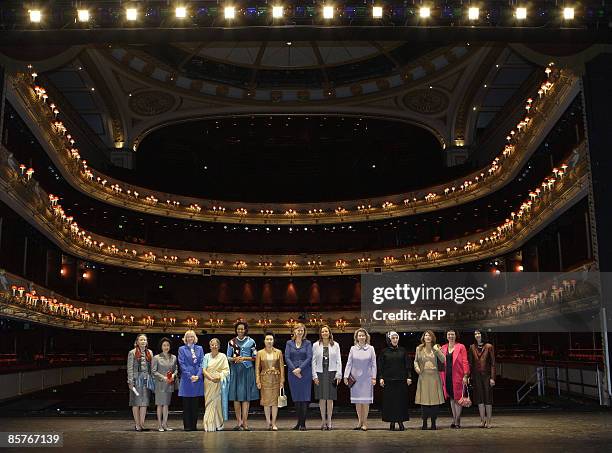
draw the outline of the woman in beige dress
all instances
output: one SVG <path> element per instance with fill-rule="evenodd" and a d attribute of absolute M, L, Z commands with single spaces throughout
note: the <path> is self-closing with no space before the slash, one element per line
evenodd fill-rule
<path fill-rule="evenodd" d="M 205 355 L 202 364 L 204 378 L 205 400 L 205 411 L 203 425 L 205 431 L 222 431 L 224 426 L 224 421 L 228 419 L 228 383 L 230 372 L 229 363 L 226 355 L 219 351 L 221 345 L 219 339 L 213 338 L 209 343 L 211 352 Z"/>
<path fill-rule="evenodd" d="M 264 343 L 265 347 L 257 353 L 255 365 L 256 384 L 260 392 L 260 402 L 263 407 L 268 427 L 268 430 L 277 431 L 276 420 L 278 412 L 278 398 L 280 393 L 280 389 L 284 387 L 285 376 L 284 375 L 284 363 L 282 351 L 273 347 L 274 341 L 274 335 L 270 332 L 266 332 L 264 339 Z"/>
<path fill-rule="evenodd" d="M 421 405 L 423 422 L 422 429 L 427 429 L 427 419 L 431 417 L 431 429 L 436 430 L 436 421 L 440 405 L 445 402 L 442 384 L 438 367 L 438 363 L 445 364 L 445 357 L 436 341 L 434 331 L 428 330 L 421 335 L 421 343 L 416 349 L 414 364 L 415 371 L 419 375 L 415 399 L 415 403 Z"/>

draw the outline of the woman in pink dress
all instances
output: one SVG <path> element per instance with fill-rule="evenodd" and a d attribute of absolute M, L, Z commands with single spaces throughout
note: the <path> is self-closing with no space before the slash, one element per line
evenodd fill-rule
<path fill-rule="evenodd" d="M 456 342 L 457 336 L 455 330 L 450 329 L 446 332 L 448 343 L 442 346 L 441 350 L 446 359 L 445 366 L 445 371 L 440 372 L 445 399 L 449 399 L 453 418 L 453 422 L 450 427 L 456 429 L 460 429 L 460 419 L 462 410 L 462 406 L 457 402 L 462 398 L 464 386 L 467 384 L 470 371 L 466 348 L 463 344 Z"/>

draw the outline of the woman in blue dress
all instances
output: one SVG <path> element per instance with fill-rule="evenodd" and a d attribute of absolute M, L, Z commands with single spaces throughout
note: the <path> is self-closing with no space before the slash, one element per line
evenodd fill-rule
<path fill-rule="evenodd" d="M 250 431 L 247 423 L 250 404 L 250 401 L 259 399 L 259 392 L 256 385 L 254 363 L 257 353 L 255 341 L 247 335 L 248 331 L 248 324 L 244 321 L 238 321 L 234 326 L 236 336 L 229 341 L 226 355 L 230 364 L 230 371 L 229 392 L 228 399 L 234 402 L 234 408 L 238 425 L 233 429 L 236 431 Z"/>
<path fill-rule="evenodd" d="M 184 345 L 179 348 L 178 355 L 178 361 L 180 368 L 179 395 L 182 399 L 183 403 L 183 422 L 185 431 L 193 431 L 197 430 L 197 423 L 200 406 L 200 398 L 204 396 L 204 388 L 201 364 L 203 360 L 204 356 L 203 348 L 196 344 L 198 340 L 196 333 L 192 330 L 188 330 L 184 335 L 183 339 Z"/>
<path fill-rule="evenodd" d="M 293 328 L 292 335 L 293 339 L 286 342 L 285 355 L 285 359 L 288 369 L 288 377 L 291 397 L 296 406 L 298 421 L 296 425 L 293 429 L 302 431 L 306 430 L 306 421 L 307 411 L 311 398 L 312 353 L 312 345 L 310 341 L 306 339 L 306 330 L 305 325 L 301 323 L 297 323 Z"/>

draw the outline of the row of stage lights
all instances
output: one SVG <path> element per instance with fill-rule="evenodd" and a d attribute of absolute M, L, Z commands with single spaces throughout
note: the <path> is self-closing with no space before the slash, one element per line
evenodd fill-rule
<path fill-rule="evenodd" d="M 132 7 L 125 8 L 125 19 L 130 22 L 136 22 L 139 18 L 139 9 Z M 32 9 L 28 11 L 29 17 L 31 23 L 41 23 L 43 20 L 43 11 L 39 9 Z M 88 9 L 78 9 L 76 16 L 77 22 L 86 23 L 93 17 Z M 322 15 L 325 20 L 330 20 L 334 19 L 336 7 L 332 5 L 324 5 L 322 8 Z M 223 10 L 225 20 L 236 20 L 237 10 L 236 6 L 225 6 Z M 562 7 L 560 13 L 562 18 L 567 21 L 575 19 L 575 9 L 572 7 Z M 466 9 L 467 18 L 471 21 L 477 21 L 480 17 L 480 8 L 472 6 Z M 271 7 L 272 19 L 282 19 L 285 14 L 285 8 L 281 5 L 277 5 Z M 528 11 L 527 7 L 516 7 L 514 10 L 514 17 L 518 20 L 526 20 L 528 16 Z M 371 7 L 372 19 L 382 19 L 384 14 L 384 7 L 375 5 Z M 175 17 L 178 19 L 185 19 L 188 15 L 188 10 L 186 6 L 179 6 L 175 8 Z M 427 19 L 431 17 L 431 7 L 427 6 L 421 6 L 418 11 L 420 19 Z"/>

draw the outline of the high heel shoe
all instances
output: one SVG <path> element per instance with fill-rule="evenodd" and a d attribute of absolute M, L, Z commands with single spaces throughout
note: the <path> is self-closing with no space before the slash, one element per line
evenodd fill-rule
<path fill-rule="evenodd" d="M 140 426 L 136 425 L 135 426 L 135 431 L 140 432 L 142 431 L 142 428 Z"/>
<path fill-rule="evenodd" d="M 327 426 L 326 424 L 322 424 L 320 429 L 323 430 L 327 430 Z"/>
<path fill-rule="evenodd" d="M 404 431 L 405 430 L 405 426 L 404 426 L 403 422 L 399 422 L 399 429 L 400 431 Z"/>
<path fill-rule="evenodd" d="M 395 423 L 390 423 L 389 430 L 394 431 L 395 431 Z"/>

